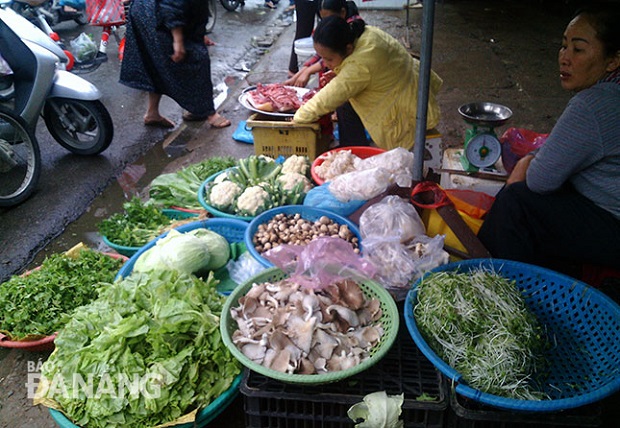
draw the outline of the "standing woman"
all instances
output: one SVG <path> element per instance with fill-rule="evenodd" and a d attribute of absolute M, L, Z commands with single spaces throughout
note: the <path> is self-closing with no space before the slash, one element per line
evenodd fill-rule
<path fill-rule="evenodd" d="M 315 51 L 320 55 L 326 67 L 332 70 L 335 75 L 332 80 L 297 111 L 294 117 L 294 123 L 311 123 L 349 101 L 376 145 L 387 150 L 399 147 L 410 149 L 414 146 L 416 121 L 419 72 L 420 63 L 407 52 L 400 42 L 378 28 L 365 25 L 363 20 L 354 20 L 349 24 L 339 16 L 328 16 L 317 25 L 313 37 Z M 442 79 L 432 71 L 429 95 L 427 129 L 435 127 L 439 121 L 440 111 L 436 100 L 436 96 L 442 84 Z"/>
<path fill-rule="evenodd" d="M 294 40 L 310 37 L 314 28 L 316 18 L 318 17 L 319 7 L 319 0 L 295 0 L 296 28 Z M 297 55 L 295 51 L 294 41 L 293 43 L 290 58 L 288 72 L 289 77 L 291 77 L 299 71 L 299 64 Z"/>
<path fill-rule="evenodd" d="M 587 6 L 576 14 L 566 28 L 559 54 L 559 74 L 561 86 L 575 94 L 558 120 L 543 146 L 522 158 L 517 164 L 488 214 L 478 236 L 493 256 L 541 265 L 572 273 L 574 268 L 586 263 L 620 269 L 620 6 L 609 3 L 601 6 Z"/>
<path fill-rule="evenodd" d="M 209 18 L 208 2 L 201 0 L 133 0 L 130 6 L 126 28 L 126 45 L 120 73 L 120 84 L 148 92 L 147 110 L 144 116 L 144 125 L 168 128 L 176 126 L 173 122 L 159 113 L 159 106 L 162 95 L 167 95 L 175 101 L 184 109 L 183 119 L 187 121 L 196 121 L 207 120 L 212 127 L 219 128 L 230 126 L 231 122 L 216 112 L 213 101 L 213 85 L 211 79 L 210 59 L 207 45 L 210 41 L 206 36 L 205 27 Z"/>

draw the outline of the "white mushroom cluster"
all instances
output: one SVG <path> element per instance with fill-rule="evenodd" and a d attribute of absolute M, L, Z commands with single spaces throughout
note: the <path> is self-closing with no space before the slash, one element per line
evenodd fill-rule
<path fill-rule="evenodd" d="M 233 342 L 251 361 L 280 372 L 300 374 L 317 374 L 343 370 L 356 366 L 369 357 L 370 350 L 381 340 L 383 329 L 379 320 L 382 314 L 379 300 L 366 298 L 359 285 L 353 280 L 339 281 L 319 291 L 304 288 L 288 278 L 277 282 L 253 284 L 247 294 L 239 299 L 239 306 L 231 308 L 231 314 L 239 327 L 233 334 Z"/>

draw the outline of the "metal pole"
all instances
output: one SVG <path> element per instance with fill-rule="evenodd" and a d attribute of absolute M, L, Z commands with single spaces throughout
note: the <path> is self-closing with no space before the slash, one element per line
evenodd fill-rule
<path fill-rule="evenodd" d="M 426 135 L 427 113 L 429 95 L 433 34 L 435 4 L 435 0 L 424 0 L 423 5 L 423 15 L 421 48 L 419 81 L 418 82 L 418 91 L 416 125 L 415 142 L 413 150 L 414 156 L 413 181 L 422 181 L 423 177 L 423 169 Z"/>

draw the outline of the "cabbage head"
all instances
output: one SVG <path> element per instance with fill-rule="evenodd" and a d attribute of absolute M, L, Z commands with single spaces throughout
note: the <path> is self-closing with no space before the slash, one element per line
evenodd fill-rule
<path fill-rule="evenodd" d="M 203 240 L 209 249 L 210 255 L 210 259 L 205 268 L 208 270 L 216 270 L 225 266 L 230 258 L 230 247 L 228 241 L 221 235 L 208 229 L 200 228 L 192 231 L 196 236 Z"/>
<path fill-rule="evenodd" d="M 200 228 L 183 233 L 174 229 L 170 230 L 166 236 L 158 240 L 155 245 L 143 253 L 136 261 L 133 268 L 134 271 L 143 272 L 162 270 L 175 270 L 187 273 L 195 273 L 210 270 L 216 270 L 226 265 L 230 256 L 230 248 L 227 241 L 223 236 L 204 228 Z"/>

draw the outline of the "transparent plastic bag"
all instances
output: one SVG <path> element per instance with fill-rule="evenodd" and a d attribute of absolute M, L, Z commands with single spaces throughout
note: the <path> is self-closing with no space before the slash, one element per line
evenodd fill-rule
<path fill-rule="evenodd" d="M 360 233 L 363 240 L 369 237 L 400 237 L 399 242 L 403 243 L 409 241 L 419 235 L 425 234 L 426 230 L 423 222 L 413 205 L 406 200 L 398 196 L 391 195 L 385 197 L 379 202 L 369 207 L 362 213 L 359 223 Z"/>
<path fill-rule="evenodd" d="M 393 181 L 402 187 L 410 187 L 412 182 L 414 156 L 412 152 L 401 147 L 400 147 L 366 158 L 360 160 L 356 162 L 356 170 L 360 171 L 375 168 L 382 168 L 393 174 Z"/>
<path fill-rule="evenodd" d="M 79 36 L 70 42 L 71 48 L 74 55 L 77 61 L 82 62 L 93 60 L 97 54 L 98 48 L 96 44 L 86 33 L 82 32 Z"/>
<path fill-rule="evenodd" d="M 318 290 L 328 286 L 335 282 L 346 279 L 351 279 L 359 282 L 374 276 L 376 269 L 373 265 L 356 253 L 348 242 L 342 239 L 333 237 L 324 237 L 313 240 L 305 246 L 295 245 L 281 245 L 264 253 L 265 258 L 290 275 L 291 279 L 303 287 Z"/>
<path fill-rule="evenodd" d="M 329 182 L 329 190 L 340 202 L 347 202 L 353 200 L 369 200 L 385 191 L 389 185 L 393 183 L 393 175 L 388 171 L 382 168 L 370 168 L 372 169 L 351 172 L 338 176 Z"/>
<path fill-rule="evenodd" d="M 374 279 L 383 285 L 396 301 L 404 300 L 413 283 L 425 273 L 438 266 L 448 263 L 449 259 L 448 253 L 443 250 L 444 237 L 440 234 L 432 238 L 425 235 L 419 235 L 406 245 L 402 244 L 397 236 L 380 237 L 376 236 L 363 240 L 364 248 L 364 257 L 378 269 Z"/>
<path fill-rule="evenodd" d="M 373 278 L 378 282 L 398 301 L 403 300 L 409 289 L 412 283 L 412 279 L 416 271 L 415 262 L 408 253 L 405 247 L 397 236 L 387 237 L 381 237 L 375 236 L 364 240 L 364 258 L 374 265 L 377 271 Z"/>

